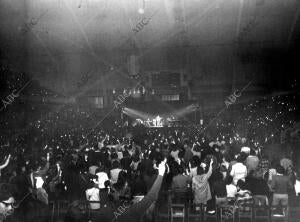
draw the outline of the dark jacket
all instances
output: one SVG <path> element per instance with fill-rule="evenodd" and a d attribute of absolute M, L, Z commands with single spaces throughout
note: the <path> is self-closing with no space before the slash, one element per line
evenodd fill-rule
<path fill-rule="evenodd" d="M 248 185 L 247 188 L 250 192 L 251 190 L 252 195 L 264 195 L 269 197 L 270 196 L 270 192 L 269 187 L 267 183 L 264 179 L 260 178 L 250 177 L 246 177 L 246 184 Z"/>
<path fill-rule="evenodd" d="M 187 189 L 187 186 L 190 182 L 191 184 L 192 179 L 188 176 L 187 176 L 180 174 L 178 175 L 174 177 L 173 176 L 172 185 L 172 189 L 181 189 L 183 190 Z"/>
<path fill-rule="evenodd" d="M 293 188 L 293 184 L 291 182 L 290 178 L 288 176 L 282 175 L 275 175 L 272 177 L 271 186 L 271 187 L 274 191 L 274 193 L 279 194 L 287 194 L 289 189 L 291 189 Z"/>
<path fill-rule="evenodd" d="M 218 197 L 225 197 L 227 196 L 226 183 L 225 184 L 224 180 L 218 180 L 220 181 L 215 181 L 212 185 L 212 191 L 213 195 L 217 196 Z"/>

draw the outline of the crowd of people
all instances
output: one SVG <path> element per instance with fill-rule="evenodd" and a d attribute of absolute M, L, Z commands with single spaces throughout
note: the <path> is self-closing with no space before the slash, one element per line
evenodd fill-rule
<path fill-rule="evenodd" d="M 161 190 L 191 190 L 194 203 L 207 205 L 207 213 L 215 214 L 216 203 L 224 198 L 236 198 L 240 201 L 253 201 L 253 196 L 258 195 L 266 197 L 265 202 L 270 202 L 275 206 L 280 203 L 284 205 L 288 204 L 288 200 L 299 194 L 300 175 L 299 168 L 293 164 L 292 157 L 293 153 L 286 150 L 285 155 L 278 159 L 266 156 L 265 150 L 251 145 L 246 139 L 242 141 L 231 144 L 224 141 L 210 141 L 205 136 L 189 135 L 188 130 L 183 128 L 179 129 L 168 128 L 154 129 L 144 129 L 144 137 L 139 134 L 137 138 L 123 135 L 122 128 L 109 134 L 101 129 L 90 137 L 95 139 L 91 142 L 88 138 L 76 148 L 72 139 L 68 138 L 68 143 L 60 145 L 54 144 L 40 148 L 39 157 L 33 155 L 28 159 L 20 154 L 14 157 L 9 155 L 0 167 L 3 172 L 0 180 L 4 183 L 1 187 L 1 214 L 4 218 L 13 212 L 14 204 L 20 207 L 15 209 L 15 214 L 29 222 L 33 217 L 41 217 L 46 212 L 50 201 L 67 200 L 71 203 L 81 200 L 92 201 L 89 206 L 95 218 L 100 215 L 108 220 L 116 217 L 116 209 L 127 201 L 135 200 L 138 205 L 142 195 L 147 197 L 157 178 L 159 165 L 166 158 L 166 174 L 162 183 Z M 35 212 L 31 212 L 22 208 L 22 204 L 31 200 L 36 200 L 43 211 L 37 216 Z M 82 214 L 70 211 L 66 217 L 66 221 L 83 221 L 87 218 Z M 104 208 L 108 208 L 112 211 L 100 211 Z M 138 221 L 137 217 L 132 221 Z M 151 200 L 156 200 L 153 196 Z M 151 202 L 146 205 L 151 206 Z"/>
<path fill-rule="evenodd" d="M 105 221 L 139 221 L 144 214 L 151 221 L 159 192 L 170 190 L 190 191 L 192 203 L 205 204 L 207 214 L 215 214 L 217 204 L 231 198 L 239 203 L 256 201 L 255 196 L 263 197 L 261 201 L 274 206 L 292 204 L 300 192 L 299 152 L 296 148 L 299 144 L 299 132 L 296 123 L 299 119 L 297 106 L 298 96 L 292 95 L 285 97 L 277 97 L 256 101 L 235 110 L 229 110 L 227 115 L 218 116 L 207 128 L 190 126 L 168 127 L 152 129 L 141 126 L 124 126 L 114 119 L 104 121 L 97 127 L 93 127 L 99 119 L 91 109 L 73 104 L 56 106 L 57 109 L 49 111 L 48 104 L 24 104 L 20 101 L 10 107 L 10 112 L 4 113 L 1 119 L 0 156 L 2 162 L 0 166 L 0 221 L 48 221 L 51 212 L 49 211 L 51 203 L 66 199 L 70 203 L 69 210 L 64 219 L 66 221 Z M 90 201 L 88 204 L 91 214 L 88 218 L 81 206 L 81 201 Z M 204 123 L 208 123 L 213 118 L 204 118 Z M 4 92 L 8 93 L 17 87 L 12 87 Z M 31 94 L 25 89 L 23 93 Z M 278 214 L 282 213 L 278 207 Z"/>

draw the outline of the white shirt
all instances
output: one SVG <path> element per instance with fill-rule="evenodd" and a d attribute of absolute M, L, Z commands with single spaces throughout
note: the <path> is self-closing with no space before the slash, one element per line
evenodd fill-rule
<path fill-rule="evenodd" d="M 234 198 L 237 193 L 237 189 L 235 185 L 231 184 L 227 185 L 226 184 L 227 197 L 231 197 Z"/>
<path fill-rule="evenodd" d="M 88 201 L 100 201 L 99 190 L 98 188 L 93 188 L 95 187 L 88 189 L 86 191 L 86 197 Z M 99 209 L 100 207 L 100 203 L 90 203 L 90 208 L 93 209 Z"/>
<path fill-rule="evenodd" d="M 230 174 L 233 178 L 233 182 L 236 186 L 238 180 L 245 180 L 245 178 L 247 175 L 247 167 L 242 163 L 239 162 L 235 163 L 232 167 L 232 169 Z"/>
<path fill-rule="evenodd" d="M 121 169 L 118 168 L 110 170 L 111 182 L 113 184 L 117 183 L 119 173 L 123 170 Z"/>
<path fill-rule="evenodd" d="M 105 188 L 105 184 L 104 186 L 105 181 L 109 180 L 108 175 L 104 172 L 100 172 L 96 174 L 98 177 L 98 184 L 100 189 L 101 189 Z"/>

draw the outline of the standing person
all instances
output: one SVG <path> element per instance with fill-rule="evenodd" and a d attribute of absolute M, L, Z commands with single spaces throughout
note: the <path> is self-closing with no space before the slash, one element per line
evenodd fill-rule
<path fill-rule="evenodd" d="M 96 183 L 98 184 L 99 189 L 101 189 L 105 188 L 105 184 L 104 183 L 109 180 L 108 176 L 104 169 L 105 168 L 101 166 L 101 167 L 96 170 L 96 175 L 98 178 Z"/>
<path fill-rule="evenodd" d="M 122 170 L 120 167 L 120 163 L 118 161 L 114 161 L 112 164 L 112 170 L 111 168 L 110 173 L 111 183 L 113 184 L 117 183 L 119 174 Z"/>
<path fill-rule="evenodd" d="M 206 204 L 208 200 L 212 199 L 211 194 L 210 187 L 208 181 L 212 173 L 212 166 L 213 162 L 211 159 L 208 172 L 205 175 L 203 168 L 199 167 L 198 168 L 197 176 L 194 176 L 192 180 L 192 188 L 194 192 L 194 202 L 197 204 L 202 203 Z"/>
<path fill-rule="evenodd" d="M 200 158 L 197 156 L 193 156 L 189 163 L 189 173 L 188 175 L 192 178 L 197 175 L 197 169 L 199 164 L 200 166 Z"/>
<path fill-rule="evenodd" d="M 38 200 L 46 204 L 47 206 L 48 204 L 48 195 L 46 191 L 43 187 L 44 182 L 43 178 L 39 175 L 38 174 L 35 178 L 36 182 L 36 196 Z"/>
<path fill-rule="evenodd" d="M 236 186 L 238 180 L 242 180 L 245 181 L 245 177 L 247 176 L 247 167 L 243 164 L 244 158 L 245 157 L 242 152 L 237 158 L 237 163 L 235 163 L 232 167 L 230 174 L 233 178 L 233 182 Z"/>
<path fill-rule="evenodd" d="M 200 160 L 201 158 L 201 149 L 199 144 L 196 144 L 194 143 L 192 148 L 191 151 L 193 154 L 193 156 L 198 156 Z"/>
<path fill-rule="evenodd" d="M 282 166 L 278 165 L 276 169 L 277 173 L 272 178 L 271 184 L 271 188 L 274 192 L 273 196 L 273 200 L 272 205 L 275 207 L 277 207 L 281 202 L 281 206 L 287 206 L 288 204 L 288 195 L 289 189 L 293 189 L 293 185 L 289 177 L 289 176 L 284 175 L 285 170 L 284 169 Z"/>
<path fill-rule="evenodd" d="M 88 189 L 84 192 L 86 193 L 86 197 L 87 201 L 98 202 L 99 202 L 99 203 L 90 203 L 90 209 L 93 210 L 98 210 L 100 207 L 100 199 L 99 190 L 98 186 L 94 182 L 90 182 L 88 186 Z"/>
<path fill-rule="evenodd" d="M 35 179 L 35 175 L 45 176 L 47 173 L 49 169 L 50 163 L 50 155 L 51 154 L 47 153 L 46 162 L 45 166 L 43 168 L 42 166 L 38 164 L 39 165 L 34 165 L 30 173 L 27 177 L 28 182 L 26 184 L 30 186 L 28 187 L 29 191 L 34 191 L 32 190 L 36 189 Z"/>
<path fill-rule="evenodd" d="M 245 163 L 248 171 L 248 173 L 252 171 L 253 169 L 253 171 L 257 170 L 257 168 L 259 164 L 259 159 L 256 155 L 254 150 L 252 149 L 251 148 L 250 154 L 246 159 Z"/>
<path fill-rule="evenodd" d="M 187 189 L 189 182 L 190 184 L 191 178 L 190 176 L 184 175 L 184 171 L 183 167 L 179 166 L 175 170 L 176 173 L 172 180 L 172 184 L 171 185 L 172 189 L 180 190 L 184 191 Z"/>
<path fill-rule="evenodd" d="M 270 162 L 267 155 L 264 153 L 263 152 L 259 161 L 258 170 L 262 172 L 262 173 L 264 177 L 266 172 L 267 173 L 269 171 L 270 167 Z"/>
<path fill-rule="evenodd" d="M 293 164 L 291 158 L 290 159 L 289 155 L 285 155 L 285 157 L 280 160 L 280 164 L 284 169 L 286 172 L 289 167 L 293 167 Z"/>
<path fill-rule="evenodd" d="M 183 158 L 185 163 L 187 163 L 192 159 L 193 155 L 192 150 L 191 152 L 191 147 L 189 146 L 188 141 L 184 141 L 184 148 L 185 152 L 184 154 L 184 158 Z"/>
<path fill-rule="evenodd" d="M 221 202 L 226 201 L 227 192 L 226 188 L 226 184 L 222 173 L 218 171 L 216 171 L 215 173 L 214 171 L 215 176 L 212 175 L 211 179 L 212 178 L 214 177 L 214 180 L 210 183 L 211 185 L 212 198 L 208 203 L 207 202 L 210 213 L 213 214 L 215 213 L 216 205 L 220 203 Z"/>

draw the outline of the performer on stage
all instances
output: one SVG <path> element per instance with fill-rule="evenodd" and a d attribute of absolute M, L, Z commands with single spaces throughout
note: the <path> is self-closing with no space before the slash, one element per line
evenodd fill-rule
<path fill-rule="evenodd" d="M 147 121 L 144 122 L 146 122 L 148 127 L 151 127 L 151 123 L 150 125 L 151 121 L 148 117 Z"/>
<path fill-rule="evenodd" d="M 151 121 L 153 122 L 153 126 L 156 127 L 157 125 L 157 119 L 155 118 Z"/>
<path fill-rule="evenodd" d="M 161 127 L 162 125 L 162 120 L 161 122 L 162 118 L 158 115 L 156 118 L 157 122 L 157 127 Z"/>

